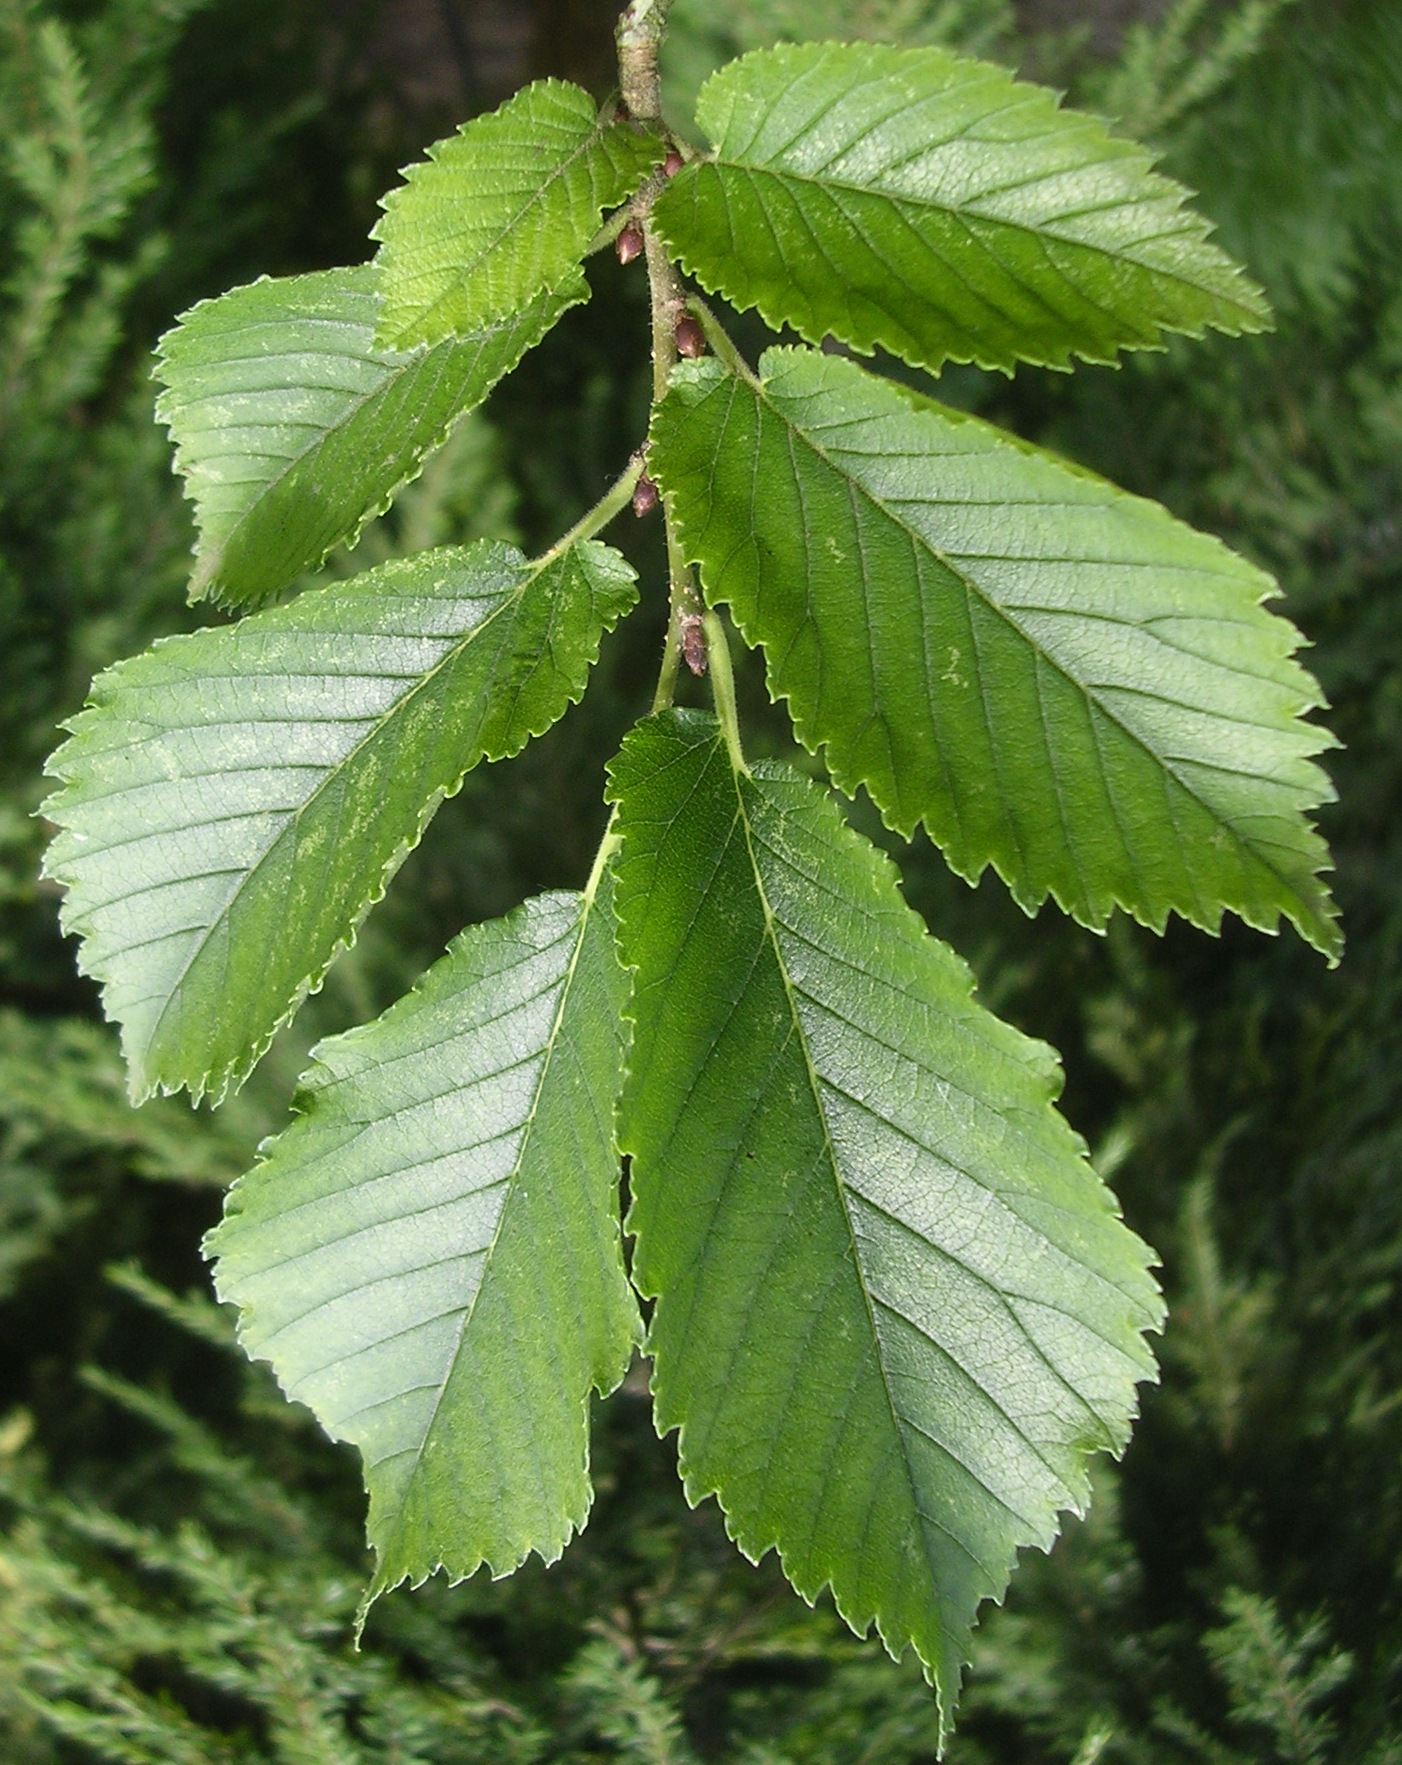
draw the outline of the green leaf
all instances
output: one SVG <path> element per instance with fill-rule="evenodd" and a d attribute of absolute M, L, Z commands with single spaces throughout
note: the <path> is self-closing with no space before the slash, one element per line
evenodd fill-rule
<path fill-rule="evenodd" d="M 81 967 L 103 983 L 106 1014 L 121 1023 L 134 1098 L 183 1086 L 218 1096 L 243 1078 L 355 930 L 444 797 L 478 761 L 513 755 L 579 697 L 602 634 L 634 600 L 633 571 L 610 548 L 587 541 L 532 565 L 510 546 L 483 541 L 469 549 L 443 548 L 320 588 L 229 627 L 169 639 L 103 673 L 49 769 L 64 784 L 44 810 L 63 829 L 47 856 L 47 873 L 68 888 L 63 924 L 84 939 Z"/>
<path fill-rule="evenodd" d="M 620 1144 L 631 1155 L 633 1279 L 656 1304 L 649 1331 L 659 1429 L 676 1427 L 689 1499 L 717 1493 L 735 1540 L 751 1559 L 777 1547 L 790 1580 L 810 1602 L 827 1582 L 843 1617 L 860 1632 L 874 1621 L 893 1654 L 912 1644 L 935 1681 L 947 1729 L 978 1603 L 1002 1593 L 1019 1545 L 1050 1546 L 1060 1509 L 1085 1507 L 1087 1454 L 1125 1445 L 1137 1382 L 1154 1371 L 1142 1334 L 1163 1316 L 1145 1246 L 1127 1230 L 1053 1102 L 1060 1082 L 1055 1057 L 974 1004 L 970 972 L 901 902 L 893 866 L 844 825 L 826 793 L 783 766 L 736 775 L 711 718 L 671 712 L 635 730 L 611 770 L 622 844 L 617 897 L 623 959 L 634 968 L 634 1057 L 621 1115 Z"/>
<path fill-rule="evenodd" d="M 522 308 L 541 291 L 562 284 L 580 262 L 606 208 L 628 198 L 663 155 L 660 137 L 634 123 L 605 120 L 587 93 L 570 83 L 546 79 L 527 86 L 492 114 L 476 118 L 428 150 L 428 158 L 405 170 L 406 183 L 384 198 L 384 214 L 371 236 L 380 241 L 383 307 L 377 338 L 396 349 L 466 333 Z"/>
<path fill-rule="evenodd" d="M 297 1100 L 298 1118 L 231 1191 L 225 1221 L 208 1238 L 220 1296 L 242 1308 L 241 1338 L 250 1355 L 271 1361 L 287 1394 L 310 1405 L 333 1438 L 351 1441 L 363 1452 L 377 1569 L 369 1596 L 443 1568 L 457 1581 L 485 1562 L 495 1576 L 511 1572 L 532 1549 L 553 1562 L 589 1512 L 588 1389 L 611 1390 L 624 1375 L 640 1325 L 622 1262 L 617 1207 L 619 1165 L 611 1128 L 624 1051 L 622 1017 L 628 988 L 614 953 L 610 880 L 594 898 L 553 893 L 464 933 L 412 991 L 374 1023 L 320 1044 Z"/>
<path fill-rule="evenodd" d="M 1059 110 L 1057 96 L 990 65 L 935 49 L 813 43 L 756 51 L 722 69 L 703 87 L 696 115 L 717 156 L 685 167 L 656 202 L 652 218 L 671 250 L 704 286 L 817 344 L 830 333 L 867 354 L 879 345 L 913 364 L 935 369 L 949 359 L 1009 370 L 1019 360 L 1065 367 L 1073 355 L 1108 362 L 1120 348 L 1154 346 L 1162 332 L 1257 331 L 1270 324 L 1265 298 L 1207 238 L 1209 224 L 1183 205 L 1188 191 L 1152 171 L 1150 156 L 1091 116 Z"/>
<path fill-rule="evenodd" d="M 1305 814 L 1333 794 L 1313 759 L 1333 738 L 1301 716 L 1323 702 L 1317 685 L 1292 657 L 1300 635 L 1259 603 L 1276 591 L 1270 577 L 1159 508 L 973 419 L 910 395 L 849 362 L 797 349 L 767 353 L 760 382 L 735 375 L 713 360 L 681 366 L 655 418 L 649 459 L 711 600 L 728 602 L 746 641 L 765 645 L 771 692 L 789 699 L 799 739 L 825 755 L 834 780 L 848 793 L 865 784 L 891 826 L 907 833 L 922 820 L 956 872 L 972 880 L 991 862 L 1028 912 L 1049 895 L 1084 924 L 1102 928 L 1116 903 L 1160 930 L 1171 910 L 1214 932 L 1225 907 L 1265 931 L 1285 916 L 1332 959 L 1341 947 L 1333 904 L 1319 877 L 1329 855 Z"/>
<path fill-rule="evenodd" d="M 194 307 L 160 342 L 156 372 L 166 387 L 157 404 L 157 418 L 169 427 L 200 531 L 190 596 L 252 605 L 279 591 L 341 543 L 354 544 L 365 521 L 381 512 L 447 436 L 457 418 L 480 402 L 569 307 L 588 298 L 587 284 L 577 275 L 508 318 L 477 327 L 471 334 L 404 355 L 375 349 L 379 274 L 369 265 L 277 280 L 264 279 Z"/>

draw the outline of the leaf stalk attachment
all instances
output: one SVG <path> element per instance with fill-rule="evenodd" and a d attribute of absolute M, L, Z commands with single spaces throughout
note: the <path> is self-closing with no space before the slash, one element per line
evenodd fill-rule
<path fill-rule="evenodd" d="M 628 465 L 608 489 L 551 548 L 537 560 L 537 568 L 544 568 L 579 542 L 594 537 L 630 504 L 644 469 L 644 457 L 639 453 L 631 457 Z"/>
<path fill-rule="evenodd" d="M 630 204 L 625 203 L 604 221 L 585 247 L 583 256 L 587 257 L 592 256 L 614 244 L 632 219 Z"/>
<path fill-rule="evenodd" d="M 687 309 L 701 327 L 706 342 L 715 355 L 740 378 L 753 388 L 758 389 L 761 383 L 758 376 L 739 350 L 713 310 L 699 295 L 693 293 L 687 300 Z"/>
<path fill-rule="evenodd" d="M 621 837 L 617 830 L 618 814 L 616 805 L 610 813 L 583 892 L 583 899 L 587 906 L 593 906 L 609 862 L 621 845 Z"/>
<path fill-rule="evenodd" d="M 738 775 L 749 776 L 749 769 L 744 758 L 741 743 L 733 673 L 726 634 L 722 621 L 716 612 L 708 610 L 703 617 L 714 703 L 731 764 Z"/>

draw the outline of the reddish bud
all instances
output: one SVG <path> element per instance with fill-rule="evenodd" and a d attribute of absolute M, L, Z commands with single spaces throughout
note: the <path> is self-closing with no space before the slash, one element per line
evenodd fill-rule
<path fill-rule="evenodd" d="M 697 321 L 688 315 L 684 315 L 677 322 L 674 333 L 675 345 L 679 355 L 688 359 L 697 359 L 705 353 L 706 346 L 703 332 Z"/>
<path fill-rule="evenodd" d="M 641 518 L 657 505 L 658 499 L 658 492 L 654 481 L 645 473 L 638 480 L 633 493 L 632 506 L 635 516 Z"/>
<path fill-rule="evenodd" d="M 694 613 L 683 613 L 679 621 L 679 635 L 682 656 L 693 675 L 700 676 L 706 673 L 708 665 L 707 649 L 702 615 Z"/>
<path fill-rule="evenodd" d="M 674 176 L 682 169 L 684 162 L 681 156 L 675 149 L 670 149 L 664 159 L 662 168 L 664 176 L 670 178 Z"/>
<path fill-rule="evenodd" d="M 631 114 L 625 102 L 620 97 L 614 104 L 613 119 L 615 123 L 623 123 L 631 120 Z"/>
<path fill-rule="evenodd" d="M 617 237 L 615 248 L 619 262 L 625 265 L 631 262 L 641 254 L 644 248 L 643 232 L 631 221 L 623 229 Z"/>

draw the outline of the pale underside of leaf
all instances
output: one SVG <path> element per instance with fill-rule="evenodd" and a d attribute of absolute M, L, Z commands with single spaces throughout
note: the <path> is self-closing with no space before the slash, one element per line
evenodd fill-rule
<path fill-rule="evenodd" d="M 475 119 L 429 149 L 428 159 L 406 169 L 406 183 L 388 195 L 376 229 L 383 306 L 376 337 L 393 349 L 442 340 L 518 310 L 543 290 L 556 287 L 578 266 L 606 208 L 629 197 L 663 155 L 660 137 L 634 123 L 603 119 L 588 94 L 571 84 L 545 79 L 523 89 L 497 111 Z"/>
<path fill-rule="evenodd" d="M 1020 360 L 1064 368 L 1073 355 L 1109 362 L 1121 348 L 1155 346 L 1163 332 L 1258 331 L 1270 323 L 1265 298 L 1207 238 L 1208 224 L 1184 204 L 1188 191 L 1154 172 L 1143 148 L 1112 135 L 1097 118 L 1059 109 L 1055 93 L 1014 80 L 1005 70 L 937 49 L 830 43 L 786 45 L 749 54 L 716 73 L 702 90 L 696 115 L 716 154 L 683 169 L 654 206 L 655 225 L 688 272 L 740 308 L 756 307 L 772 326 L 790 325 L 813 344 L 830 334 L 869 354 L 877 345 L 930 370 L 951 359 L 1009 371 Z"/>
<path fill-rule="evenodd" d="M 156 414 L 169 428 L 200 532 L 190 596 L 249 606 L 264 600 L 321 563 L 334 545 L 353 545 L 365 521 L 382 512 L 448 435 L 457 419 L 480 402 L 569 307 L 588 298 L 587 284 L 577 274 L 510 315 L 463 336 L 403 354 L 375 348 L 379 272 L 369 265 L 250 284 L 193 308 L 160 343 L 156 373 L 165 386 Z"/>
<path fill-rule="evenodd" d="M 611 772 L 622 844 L 618 881 L 621 953 L 634 970 L 634 1056 L 620 1116 L 620 1144 L 631 1155 L 633 1279 L 656 1303 L 649 1334 L 659 1430 L 677 1427 L 689 1498 L 717 1493 L 733 1536 L 751 1558 L 777 1547 L 792 1583 L 811 1601 L 825 1583 L 855 1630 L 875 1624 L 893 1654 L 913 1644 L 937 1686 L 947 1729 L 978 1603 L 1002 1593 L 1018 1546 L 1051 1544 L 1059 1510 L 1085 1507 L 1087 1454 L 1125 1445 L 1138 1381 L 1154 1373 L 1144 1335 L 1163 1315 L 1145 1246 L 1128 1230 L 1052 1102 L 1060 1081 L 1054 1057 L 974 1004 L 969 971 L 901 902 L 891 865 L 843 825 L 830 798 L 785 767 L 736 776 L 711 718 L 670 713 L 634 731 Z"/>
<path fill-rule="evenodd" d="M 288 1396 L 308 1404 L 333 1438 L 354 1442 L 364 1459 L 377 1570 L 368 1597 L 443 1569 L 456 1581 L 486 1563 L 496 1576 L 513 1571 L 532 1550 L 553 1562 L 589 1512 L 588 1393 L 610 1391 L 623 1376 L 641 1326 L 623 1267 L 617 1211 L 618 1167 L 612 1124 L 622 1061 L 626 981 L 616 960 L 610 878 L 593 898 L 559 894 L 534 898 L 508 917 L 467 930 L 409 994 L 374 1023 L 319 1045 L 297 1101 L 298 1118 L 231 1192 L 224 1222 L 207 1240 L 221 1297 L 241 1307 L 241 1338 L 250 1355 L 271 1362 Z"/>
<path fill-rule="evenodd" d="M 164 640 L 97 678 L 90 703 L 49 765 L 62 786 L 45 808 L 62 830 L 49 851 L 47 873 L 67 888 L 63 923 L 83 938 L 80 965 L 103 984 L 106 1014 L 120 1023 L 134 1097 L 181 1087 L 218 1096 L 243 1078 L 355 930 L 442 800 L 480 760 L 509 757 L 578 699 L 601 637 L 635 598 L 633 572 L 616 553 L 591 540 L 533 565 L 511 547 L 490 542 L 429 552 L 317 589 L 232 626 Z"/>
<path fill-rule="evenodd" d="M 834 780 L 849 793 L 864 784 L 891 825 L 906 833 L 922 820 L 957 872 L 973 881 L 990 862 L 1029 912 L 1049 895 L 1082 922 L 1101 929 L 1116 904 L 1158 929 L 1171 911 L 1214 932 L 1225 907 L 1265 931 L 1286 917 L 1333 959 L 1341 947 L 1334 907 L 1319 875 L 1329 857 L 1306 814 L 1333 794 L 1314 759 L 1333 739 L 1303 716 L 1322 702 L 1317 685 L 1292 657 L 1300 635 L 1260 604 L 1275 588 L 1264 573 L 1151 504 L 967 417 L 907 394 L 849 362 L 803 350 L 772 350 L 754 383 L 710 361 L 682 366 L 655 418 L 649 459 L 711 600 L 728 602 L 747 641 L 764 645 L 771 691 L 788 699 L 801 741 L 824 752 Z"/>

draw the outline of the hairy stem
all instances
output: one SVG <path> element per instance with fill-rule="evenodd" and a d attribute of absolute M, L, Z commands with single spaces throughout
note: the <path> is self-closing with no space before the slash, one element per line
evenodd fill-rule
<path fill-rule="evenodd" d="M 585 257 L 591 256 L 613 244 L 632 218 L 630 207 L 626 205 L 618 210 L 603 223 L 590 240 L 583 253 Z"/>
<path fill-rule="evenodd" d="M 749 774 L 741 745 L 733 675 L 727 639 L 721 620 L 714 611 L 705 613 L 705 630 L 714 703 L 732 764 L 737 772 Z"/>
<path fill-rule="evenodd" d="M 674 605 L 672 610 L 660 668 L 650 709 L 654 713 L 666 709 L 672 704 L 681 655 L 679 622 Z"/>
<path fill-rule="evenodd" d="M 725 365 L 754 388 L 758 389 L 761 383 L 757 375 L 742 355 L 709 305 L 699 295 L 693 294 L 687 298 L 687 308 L 700 324 L 708 346 Z"/>
<path fill-rule="evenodd" d="M 594 536 L 628 505 L 643 471 L 642 455 L 635 455 L 625 469 L 597 502 L 545 553 L 536 562 L 537 570 L 542 569 L 574 544 Z"/>
<path fill-rule="evenodd" d="M 651 205 L 666 182 L 667 170 L 662 167 L 644 184 L 632 206 L 632 218 L 642 231 L 649 284 L 654 402 L 663 398 L 678 358 L 675 328 L 687 311 L 686 298 L 675 270 L 650 222 Z M 637 119 L 663 127 L 658 53 L 671 0 L 633 0 L 621 16 L 617 31 L 621 90 L 626 107 Z M 653 704 L 654 711 L 670 705 L 685 634 L 693 634 L 687 660 L 696 672 L 705 668 L 704 643 L 698 636 L 705 608 L 692 573 L 681 552 L 670 512 L 664 508 L 667 540 L 670 609 L 666 645 Z"/>
<path fill-rule="evenodd" d="M 643 121 L 661 121 L 658 54 L 672 0 L 631 0 L 620 17 L 616 32 L 623 101 L 632 115 Z"/>
<path fill-rule="evenodd" d="M 675 271 L 651 225 L 650 218 L 643 216 L 643 233 L 650 290 L 654 400 L 659 400 L 666 392 L 671 370 L 678 360 L 675 335 L 677 321 L 685 310 L 685 297 Z M 648 189 L 645 194 L 648 209 L 655 191 Z"/>

